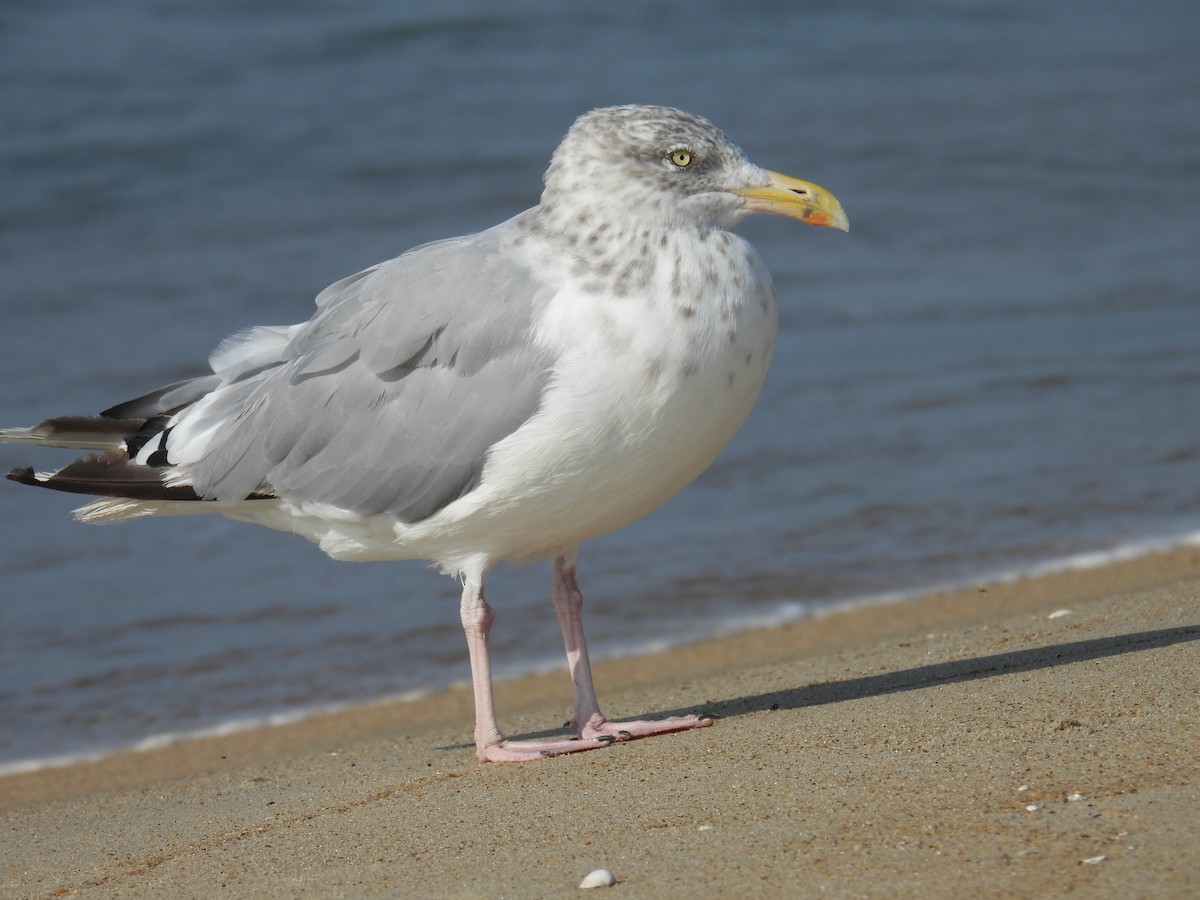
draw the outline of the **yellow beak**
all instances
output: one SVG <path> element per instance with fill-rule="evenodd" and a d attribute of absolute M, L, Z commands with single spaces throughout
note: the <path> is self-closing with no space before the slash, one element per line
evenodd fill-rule
<path fill-rule="evenodd" d="M 792 217 L 813 225 L 834 227 L 844 231 L 849 231 L 849 221 L 839 201 L 828 191 L 813 183 L 771 171 L 766 171 L 771 181 L 765 186 L 736 189 L 732 192 L 744 198 L 743 207 L 749 211 L 773 213 Z"/>

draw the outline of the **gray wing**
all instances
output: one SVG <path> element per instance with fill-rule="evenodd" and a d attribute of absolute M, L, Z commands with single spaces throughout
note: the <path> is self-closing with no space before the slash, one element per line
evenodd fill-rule
<path fill-rule="evenodd" d="M 179 445 L 168 434 L 166 448 L 170 461 L 189 459 L 187 442 L 210 431 L 201 455 L 190 463 L 190 476 L 198 495 L 231 502 L 265 490 L 293 500 L 328 503 L 364 515 L 387 511 L 408 522 L 424 519 L 477 485 L 489 449 L 536 413 L 552 363 L 529 343 L 531 323 L 554 291 L 511 250 L 512 221 L 477 235 L 426 245 L 331 286 L 317 298 L 318 311 L 310 322 L 289 329 L 279 364 L 264 368 L 258 360 L 245 377 L 225 384 L 205 402 L 187 409 L 176 422 Z M 213 368 L 232 365 L 218 350 Z"/>

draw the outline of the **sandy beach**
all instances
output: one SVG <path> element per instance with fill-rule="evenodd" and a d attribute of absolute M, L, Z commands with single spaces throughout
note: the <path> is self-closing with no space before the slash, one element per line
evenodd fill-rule
<path fill-rule="evenodd" d="M 470 747 L 471 699 L 465 686 L 413 701 L 380 703 L 314 719 L 0 778 L 0 810 L 4 817 L 0 896 L 549 897 L 570 895 L 587 872 L 604 866 L 618 878 L 601 896 L 928 897 L 987 896 L 1189 897 L 1200 893 L 1200 551 L 1190 548 L 1090 570 L 1060 573 L 868 607 L 597 666 L 598 687 L 613 718 L 704 709 L 720 717 L 715 727 L 520 765 L 479 764 Z M 565 672 L 505 681 L 497 691 L 502 723 L 515 735 L 545 734 L 561 723 L 570 700 Z"/>

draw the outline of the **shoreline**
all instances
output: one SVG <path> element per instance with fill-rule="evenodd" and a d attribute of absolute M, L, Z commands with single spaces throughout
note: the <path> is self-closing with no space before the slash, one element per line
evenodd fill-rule
<path fill-rule="evenodd" d="M 1083 888 L 1097 895 L 1184 895 L 1200 886 L 1200 715 L 1200 547 L 1187 546 L 1096 567 L 1071 569 L 846 609 L 595 665 L 598 690 L 613 718 L 709 709 L 721 717 L 715 727 L 521 765 L 479 765 L 471 748 L 472 702 L 468 686 L 313 715 L 292 721 L 0 777 L 0 811 L 8 821 L 2 893 L 15 896 L 206 893 L 222 889 L 268 896 L 386 894 L 422 878 L 423 893 L 461 896 L 562 894 L 593 868 L 609 867 L 635 896 L 676 896 L 685 891 L 687 871 L 702 871 L 714 894 L 760 884 L 765 896 L 809 893 L 950 896 L 993 878 L 996 897 Z M 506 679 L 495 690 L 502 727 L 525 737 L 557 728 L 571 699 L 565 670 Z M 537 821 L 536 847 L 520 829 Z"/>
<path fill-rule="evenodd" d="M 666 652 L 692 644 L 701 644 L 747 633 L 762 632 L 797 623 L 838 614 L 996 586 L 1077 571 L 1107 568 L 1200 546 L 1200 532 L 1188 531 L 1165 537 L 1131 541 L 1102 550 L 1086 551 L 1033 563 L 1025 568 L 991 570 L 965 580 L 891 593 L 849 598 L 812 605 L 805 603 L 802 612 L 785 612 L 725 623 L 707 637 L 663 645 L 659 641 L 647 640 L 628 653 L 606 655 L 593 653 L 594 662 L 610 662 Z M 333 703 L 321 706 L 252 713 L 181 730 L 151 733 L 125 743 L 116 742 L 94 748 L 0 762 L 0 787 L 6 777 L 99 762 L 111 756 L 162 749 L 192 741 L 224 737 L 239 733 L 300 723 L 312 719 L 354 710 L 408 702 L 470 686 L 463 680 L 379 697 Z M 549 674 L 565 668 L 559 654 L 548 653 L 544 663 L 497 678 L 498 682 Z"/>

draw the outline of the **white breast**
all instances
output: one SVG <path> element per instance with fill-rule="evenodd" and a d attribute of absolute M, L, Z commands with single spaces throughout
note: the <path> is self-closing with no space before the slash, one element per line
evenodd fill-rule
<path fill-rule="evenodd" d="M 427 521 L 397 529 L 397 538 L 453 572 L 482 553 L 491 558 L 528 559 L 572 549 L 581 542 L 629 523 L 665 502 L 708 467 L 740 427 L 755 402 L 767 371 L 776 333 L 776 308 L 769 275 L 749 244 L 720 231 L 724 263 L 716 277 L 708 255 L 700 262 L 684 259 L 683 276 L 664 270 L 647 289 L 618 298 L 572 281 L 555 297 L 539 323 L 539 339 L 557 358 L 553 383 L 537 416 L 492 450 L 478 488 Z"/>

